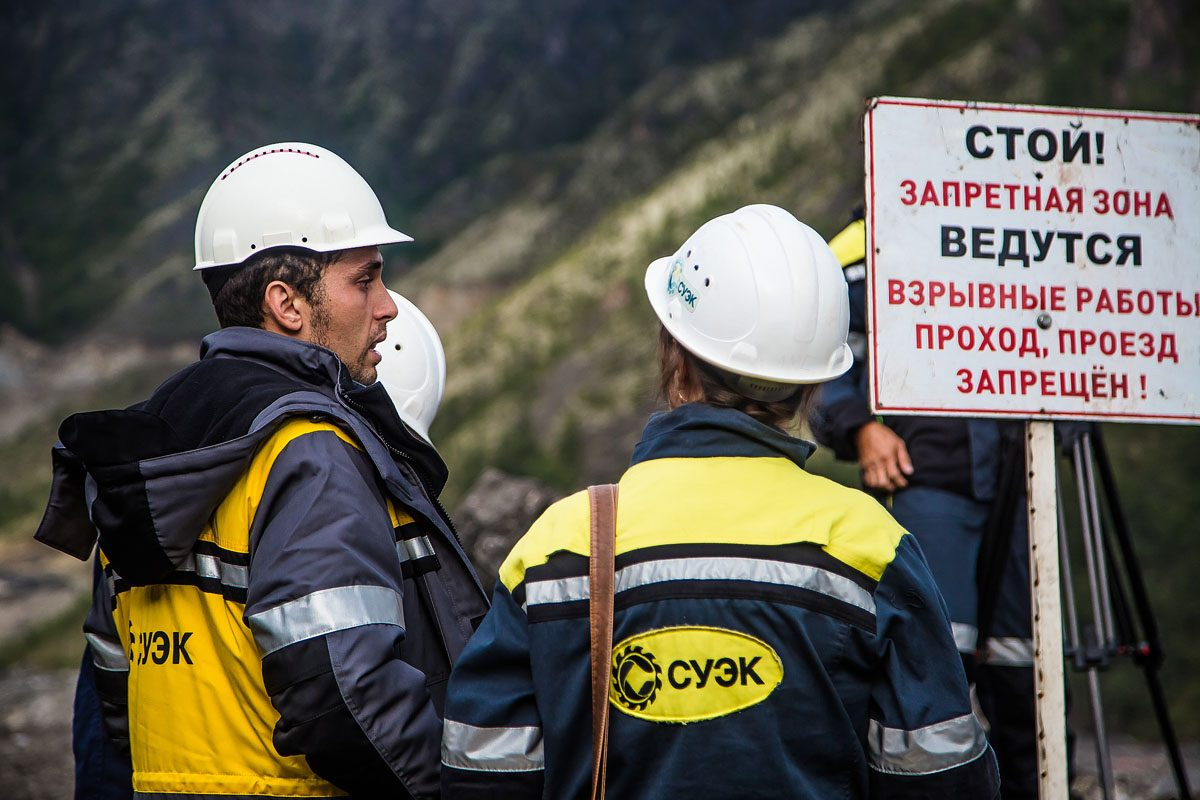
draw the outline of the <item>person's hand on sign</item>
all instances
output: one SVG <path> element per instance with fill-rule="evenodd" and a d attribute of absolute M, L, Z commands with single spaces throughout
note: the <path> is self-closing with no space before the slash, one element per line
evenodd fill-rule
<path fill-rule="evenodd" d="M 888 427 L 879 422 L 873 420 L 860 427 L 855 436 L 863 484 L 869 489 L 892 492 L 907 486 L 906 476 L 913 473 L 912 463 L 903 440 Z"/>

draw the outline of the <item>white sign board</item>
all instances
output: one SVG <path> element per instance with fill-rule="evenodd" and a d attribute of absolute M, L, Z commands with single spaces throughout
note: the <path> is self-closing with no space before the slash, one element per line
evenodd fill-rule
<path fill-rule="evenodd" d="M 1184 423 L 1200 420 L 1200 116 L 886 98 L 871 100 L 865 119 L 869 327 L 871 403 L 876 413 L 996 416 Z"/>

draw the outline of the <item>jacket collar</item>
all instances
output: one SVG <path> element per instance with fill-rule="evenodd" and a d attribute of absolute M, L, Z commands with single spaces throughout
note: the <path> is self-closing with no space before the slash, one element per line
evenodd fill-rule
<path fill-rule="evenodd" d="M 739 411 L 700 403 L 689 403 L 670 411 L 656 413 L 651 416 L 633 453 L 631 464 L 659 458 L 728 457 L 785 457 L 802 467 L 816 448 L 813 443 L 790 436 L 778 429 L 760 422 Z"/>
<path fill-rule="evenodd" d="M 309 342 L 255 328 L 232 327 L 219 330 L 205 337 L 201 346 L 201 359 L 235 358 L 252 360 L 280 370 L 319 387 L 332 388 L 347 405 L 370 423 L 371 427 L 393 452 L 403 453 L 417 468 L 432 496 L 439 495 L 449 477 L 447 467 L 434 447 L 410 431 L 399 417 L 392 402 L 379 382 L 364 386 L 351 378 L 338 357 L 330 350 Z"/>
<path fill-rule="evenodd" d="M 358 386 L 349 376 L 338 357 L 331 351 L 317 344 L 256 328 L 242 327 L 228 327 L 210 334 L 203 339 L 200 350 L 201 360 L 224 358 L 246 359 L 273 367 L 315 385 L 333 388 L 340 386 L 345 390 Z"/>

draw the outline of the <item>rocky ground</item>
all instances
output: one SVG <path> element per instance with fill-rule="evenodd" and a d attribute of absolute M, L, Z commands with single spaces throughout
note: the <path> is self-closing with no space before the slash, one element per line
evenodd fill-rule
<path fill-rule="evenodd" d="M 70 712 L 75 679 L 74 671 L 32 672 L 22 670 L 0 675 L 0 794 L 11 800 L 63 800 L 72 796 L 73 781 L 70 724 Z"/>

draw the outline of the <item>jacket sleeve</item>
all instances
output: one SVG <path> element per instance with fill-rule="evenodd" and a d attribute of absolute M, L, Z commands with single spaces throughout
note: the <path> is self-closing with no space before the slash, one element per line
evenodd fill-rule
<path fill-rule="evenodd" d="M 426 676 L 399 658 L 405 636 L 401 570 L 387 507 L 368 459 L 331 426 L 306 433 L 289 441 L 271 464 L 252 529 L 246 620 L 262 653 L 264 683 L 280 716 L 272 738 L 281 755 L 303 755 L 317 774 L 356 796 L 429 798 L 438 796 L 438 752 L 442 728 L 426 687 Z"/>
<path fill-rule="evenodd" d="M 81 706 L 81 700 L 86 703 L 98 703 L 104 730 L 112 744 L 125 759 L 129 758 L 128 684 L 129 666 L 127 650 L 117 630 L 113 615 L 114 601 L 111 585 L 101 570 L 101 555 L 97 554 L 94 567 L 92 604 L 84 624 L 84 634 L 87 645 L 86 651 L 90 658 L 90 671 L 81 673 L 74 712 L 77 716 L 89 712 Z"/>
<path fill-rule="evenodd" d="M 851 323 L 849 336 L 854 354 L 854 361 L 849 371 L 821 386 L 818 403 L 809 420 L 814 437 L 823 445 L 831 448 L 838 459 L 854 461 L 858 458 L 854 437 L 857 430 L 872 419 L 869 403 L 865 330 L 865 281 L 860 279 L 849 284 L 849 295 Z"/>
<path fill-rule="evenodd" d="M 530 661 L 528 623 L 525 612 L 503 583 L 497 582 L 492 608 L 464 651 L 450 678 L 442 746 L 442 795 L 447 798 L 542 798 L 544 773 L 543 730 L 535 699 Z"/>
<path fill-rule="evenodd" d="M 934 584 L 925 559 L 912 535 L 902 535 L 893 560 L 886 570 L 876 591 L 877 648 L 882 667 L 879 678 L 872 688 L 867 744 L 873 798 L 897 799 L 939 797 L 990 800 L 999 796 L 999 781 L 995 758 L 980 723 L 973 713 L 966 680 L 952 636 L 945 604 Z"/>

